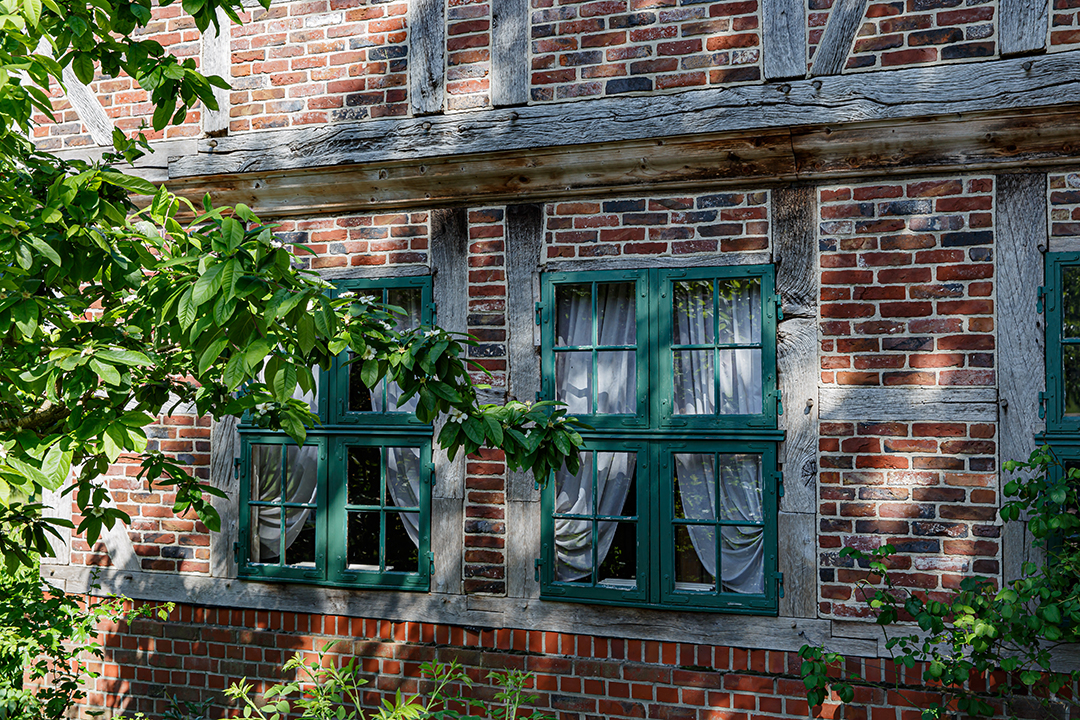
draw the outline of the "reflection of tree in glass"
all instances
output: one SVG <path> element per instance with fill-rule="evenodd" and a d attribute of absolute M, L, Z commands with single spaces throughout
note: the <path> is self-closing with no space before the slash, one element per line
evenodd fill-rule
<path fill-rule="evenodd" d="M 636 575 L 636 523 L 630 522 L 622 522 L 617 524 L 612 543 L 604 560 L 601 564 L 599 579 L 634 579 Z"/>
<path fill-rule="evenodd" d="M 1061 298 L 1062 306 L 1062 338 L 1080 338 L 1080 265 L 1063 268 L 1063 277 Z M 1080 345 L 1065 343 L 1062 348 L 1063 361 L 1064 401 L 1064 413 L 1070 415 L 1080 414 Z"/>

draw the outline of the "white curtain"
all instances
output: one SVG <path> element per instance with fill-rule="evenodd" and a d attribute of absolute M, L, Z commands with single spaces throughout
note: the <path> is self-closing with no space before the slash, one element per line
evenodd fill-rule
<path fill-rule="evenodd" d="M 317 491 L 318 447 L 312 446 L 302 447 L 263 444 L 252 446 L 252 477 L 251 498 L 257 501 L 275 502 L 281 499 L 290 503 L 315 504 Z M 253 562 L 280 562 L 280 539 L 282 532 L 282 507 L 252 506 L 252 536 L 251 550 Z M 289 548 L 300 534 L 315 508 L 286 508 L 284 525 L 285 549 Z M 286 452 L 284 487 L 282 489 L 281 455 L 283 448 Z"/>
<path fill-rule="evenodd" d="M 620 516 L 633 483 L 637 455 L 633 453 L 596 452 L 582 452 L 582 465 L 577 475 L 569 473 L 564 466 L 556 475 L 556 487 L 555 513 L 570 514 L 590 516 Z M 592 577 L 592 564 L 593 536 L 591 519 L 556 518 L 554 522 L 556 559 L 555 576 L 557 581 L 573 581 Z M 597 532 L 597 567 L 601 566 L 609 551 L 618 526 L 618 522 L 599 522 Z M 592 486 L 594 461 L 596 465 L 596 497 L 595 508 Z"/>
<path fill-rule="evenodd" d="M 392 447 L 387 449 L 386 455 L 387 469 L 386 478 L 387 488 L 394 505 L 398 507 L 420 507 L 420 448 L 408 447 Z M 414 545 L 419 547 L 419 512 L 407 512 L 400 515 L 407 534 Z"/>
<path fill-rule="evenodd" d="M 597 355 L 596 394 L 596 408 L 593 407 L 592 351 L 555 352 L 556 400 L 567 403 L 569 414 L 636 414 L 636 353 L 632 350 L 599 351 Z M 556 346 L 636 346 L 636 321 L 635 286 L 631 283 L 597 283 L 596 344 L 593 340 L 592 285 L 557 285 L 557 331 Z"/>
<path fill-rule="evenodd" d="M 402 332 L 420 327 L 422 318 L 422 298 L 420 288 L 397 288 L 388 290 L 386 303 L 402 308 L 406 311 L 406 315 L 395 315 L 394 319 L 395 331 Z M 371 397 L 371 411 L 376 412 L 394 412 L 411 413 L 415 411 L 419 399 L 416 395 L 400 406 L 398 400 L 403 393 L 402 388 L 392 381 L 386 389 L 386 403 L 383 402 L 383 388 L 386 381 L 382 380 L 370 391 Z M 360 362 L 351 366 L 354 371 L 350 382 L 359 382 Z"/>

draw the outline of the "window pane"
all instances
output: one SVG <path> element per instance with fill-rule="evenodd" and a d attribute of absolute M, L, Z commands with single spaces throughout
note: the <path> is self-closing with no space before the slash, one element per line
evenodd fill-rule
<path fill-rule="evenodd" d="M 574 284 L 572 285 L 557 285 L 555 290 L 556 298 L 556 346 L 591 346 L 593 337 L 592 332 L 592 284 Z"/>
<path fill-rule="evenodd" d="M 555 362 L 556 401 L 567 403 L 567 410 L 571 415 L 592 414 L 592 352 L 561 352 L 556 354 Z"/>
<path fill-rule="evenodd" d="M 362 362 L 353 362 L 348 367 L 348 410 L 356 412 L 371 412 L 373 408 L 373 395 L 376 391 L 365 386 L 361 378 Z M 376 388 L 381 402 L 382 392 L 382 382 Z M 356 357 L 354 353 L 349 353 L 350 360 Z"/>
<path fill-rule="evenodd" d="M 598 344 L 603 346 L 622 345 L 636 345 L 636 319 L 635 286 L 631 283 L 602 283 L 597 286 Z"/>
<path fill-rule="evenodd" d="M 714 317 L 713 280 L 675 281 L 673 291 L 673 315 L 672 319 L 673 345 L 714 344 Z"/>
<path fill-rule="evenodd" d="M 280 507 L 264 507 L 255 506 L 250 509 L 250 521 L 251 535 L 250 539 L 251 561 L 255 563 L 263 563 L 278 564 L 280 557 L 280 524 L 277 520 L 280 516 Z"/>
<path fill-rule="evenodd" d="M 419 508 L 420 504 L 419 494 L 420 490 L 420 449 L 413 447 L 393 447 L 387 449 L 387 490 L 393 505 L 399 508 Z"/>
<path fill-rule="evenodd" d="M 612 585 L 628 589 L 635 586 L 636 570 L 636 532 L 637 524 L 633 522 L 621 522 L 607 521 L 598 523 L 598 531 L 602 550 L 605 539 L 608 544 L 601 563 L 598 577 L 601 584 Z"/>
<path fill-rule="evenodd" d="M 748 594 L 764 594 L 764 538 L 763 527 L 753 527 L 725 526 L 721 528 L 722 538 L 722 558 L 723 590 Z"/>
<path fill-rule="evenodd" d="M 375 512 L 348 512 L 347 562 L 350 569 L 378 569 L 379 563 L 380 531 L 380 512 Z"/>
<path fill-rule="evenodd" d="M 1080 266 L 1067 266 L 1063 268 L 1062 307 L 1063 324 L 1062 333 L 1062 338 L 1080 338 Z"/>
<path fill-rule="evenodd" d="M 405 315 L 396 314 L 393 323 L 399 332 L 416 328 L 421 325 L 422 313 L 422 293 L 420 288 L 414 287 L 388 288 L 386 292 L 386 304 L 399 307 L 405 310 Z"/>
<path fill-rule="evenodd" d="M 715 567 L 715 530 L 713 526 L 693 526 L 675 525 L 674 529 L 675 533 L 675 576 L 676 590 L 712 590 L 715 585 L 714 577 Z"/>
<path fill-rule="evenodd" d="M 596 452 L 597 470 L 597 490 L 599 498 L 598 516 L 634 516 L 636 512 L 635 492 L 636 453 L 612 452 Z"/>
<path fill-rule="evenodd" d="M 592 466 L 594 454 L 590 451 L 582 451 L 581 456 L 581 465 L 577 474 L 571 474 L 564 465 L 555 475 L 555 510 L 557 514 L 587 515 L 593 514 L 592 491 L 593 473 Z"/>
<path fill-rule="evenodd" d="M 347 492 L 347 502 L 352 505 L 381 505 L 381 485 L 380 480 L 381 458 L 381 449 L 373 447 L 349 447 L 347 451 L 347 468 L 346 472 Z"/>
<path fill-rule="evenodd" d="M 281 494 L 281 467 L 282 445 L 278 444 L 251 445 L 251 460 L 252 464 L 250 498 L 256 501 L 274 501 L 279 499 Z"/>
<path fill-rule="evenodd" d="M 715 381 L 713 361 L 714 350 L 673 350 L 674 415 L 715 414 Z"/>
<path fill-rule="evenodd" d="M 389 572 L 418 572 L 418 552 L 416 539 L 416 530 L 419 525 L 419 513 L 400 513 L 392 512 L 386 514 L 386 521 L 385 570 Z"/>
<path fill-rule="evenodd" d="M 1065 393 L 1064 414 L 1072 416 L 1080 415 L 1080 345 L 1074 344 L 1066 344 L 1062 346 L 1064 366 L 1064 387 Z"/>
<path fill-rule="evenodd" d="M 635 414 L 637 407 L 636 352 L 629 351 L 597 351 L 597 414 Z"/>
<path fill-rule="evenodd" d="M 681 453 L 675 455 L 675 471 L 673 477 L 673 488 L 675 504 L 675 517 L 682 519 L 705 520 L 715 520 L 716 494 L 715 469 L 715 456 L 711 453 L 706 454 L 694 453 Z"/>
<path fill-rule="evenodd" d="M 574 519 L 557 519 L 554 522 L 556 554 L 555 579 L 561 582 L 592 582 L 592 562 L 593 524 L 592 520 Z"/>
<path fill-rule="evenodd" d="M 738 343 L 760 344 L 761 340 L 761 297 L 760 280 L 753 278 L 743 278 L 718 281 L 719 313 L 719 342 L 723 344 Z"/>
<path fill-rule="evenodd" d="M 316 562 L 316 512 L 314 508 L 296 508 L 290 507 L 285 509 L 286 524 L 285 528 L 286 538 L 286 554 L 285 563 L 293 566 L 302 565 L 315 567 Z"/>
<path fill-rule="evenodd" d="M 719 456 L 721 497 L 720 502 L 720 520 L 759 523 L 764 521 L 762 507 L 761 464 L 761 456 L 754 454 L 722 454 Z"/>
<path fill-rule="evenodd" d="M 763 393 L 761 373 L 761 349 L 738 349 L 736 350 L 723 350 L 719 351 L 720 373 L 720 414 L 759 414 L 763 412 Z"/>
<path fill-rule="evenodd" d="M 307 446 L 303 447 L 289 446 L 287 450 L 284 501 L 291 503 L 298 503 L 315 504 L 317 500 L 318 474 L 318 448 L 314 446 Z"/>

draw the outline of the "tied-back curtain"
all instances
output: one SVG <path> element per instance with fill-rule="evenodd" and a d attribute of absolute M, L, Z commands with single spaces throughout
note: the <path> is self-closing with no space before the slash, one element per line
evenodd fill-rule
<path fill-rule="evenodd" d="M 761 490 L 761 457 L 753 454 L 720 454 L 718 468 L 712 454 L 675 454 L 675 465 L 681 502 L 686 517 L 701 520 L 759 523 L 763 521 Z M 759 594 L 764 593 L 764 533 L 762 527 L 722 525 L 720 529 L 722 564 L 721 588 L 738 593 Z M 696 555 L 704 568 L 711 576 L 716 577 L 716 541 L 714 525 L 688 525 L 688 530 Z M 716 514 L 717 506 L 720 510 L 720 518 Z"/>
<path fill-rule="evenodd" d="M 420 506 L 420 448 L 408 447 L 392 447 L 387 449 L 386 483 L 389 494 L 395 506 L 400 507 L 416 508 Z M 405 530 L 413 544 L 419 548 L 419 512 L 405 512 L 400 514 Z"/>
<path fill-rule="evenodd" d="M 416 288 L 399 288 L 388 290 L 386 303 L 406 310 L 405 315 L 395 315 L 394 322 L 396 332 L 401 332 L 420 327 L 422 319 L 422 298 L 420 290 Z M 418 396 L 414 396 L 402 405 L 397 404 L 403 392 L 397 383 L 391 382 L 386 388 L 384 405 L 383 390 L 386 380 L 381 380 L 371 392 L 371 407 L 374 412 L 394 412 L 411 413 L 415 411 L 418 401 Z"/>
<path fill-rule="evenodd" d="M 556 490 L 555 513 L 562 514 L 612 516 L 621 515 L 635 475 L 636 453 L 582 452 L 582 465 L 577 475 L 569 473 L 564 467 L 555 474 Z M 569 582 L 592 577 L 593 523 L 591 519 L 555 518 L 554 525 L 556 560 L 555 573 L 557 581 Z M 618 522 L 598 522 L 596 535 L 597 567 L 602 566 L 611 546 Z M 593 462 L 596 462 L 596 479 L 597 501 L 593 509 Z"/>
<path fill-rule="evenodd" d="M 254 445 L 252 449 L 253 459 L 252 466 L 253 498 L 258 501 L 315 504 L 318 480 L 318 448 L 314 446 L 298 447 L 287 446 L 283 489 L 280 459 L 283 445 Z M 257 562 L 276 561 L 280 559 L 279 539 L 283 530 L 286 549 L 290 547 L 302 531 L 314 508 L 285 508 L 285 523 L 282 529 L 282 507 L 253 506 L 253 528 L 256 542 L 252 542 L 252 561 Z"/>
<path fill-rule="evenodd" d="M 568 413 L 581 415 L 594 414 L 632 414 L 636 412 L 636 355 L 634 350 L 597 351 L 596 387 L 596 407 L 593 407 L 592 374 L 592 351 L 556 352 L 556 399 L 567 404 Z M 556 345 L 584 347 L 605 346 L 628 346 L 636 344 L 636 320 L 635 287 L 634 283 L 599 283 L 594 287 L 597 294 L 596 321 L 597 337 L 594 346 L 593 331 L 592 285 L 561 285 L 557 292 L 557 310 L 558 324 Z"/>

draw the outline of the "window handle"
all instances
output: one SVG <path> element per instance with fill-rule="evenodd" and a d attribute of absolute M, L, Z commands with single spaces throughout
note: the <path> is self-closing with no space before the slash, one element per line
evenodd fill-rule
<path fill-rule="evenodd" d="M 1036 308 L 1038 313 L 1043 313 L 1045 305 L 1044 304 L 1044 300 L 1046 297 L 1046 290 L 1044 286 L 1039 286 L 1037 292 L 1037 303 Z"/>
<path fill-rule="evenodd" d="M 1039 412 L 1038 414 L 1040 420 L 1045 419 L 1048 396 L 1046 392 L 1039 392 Z"/>

